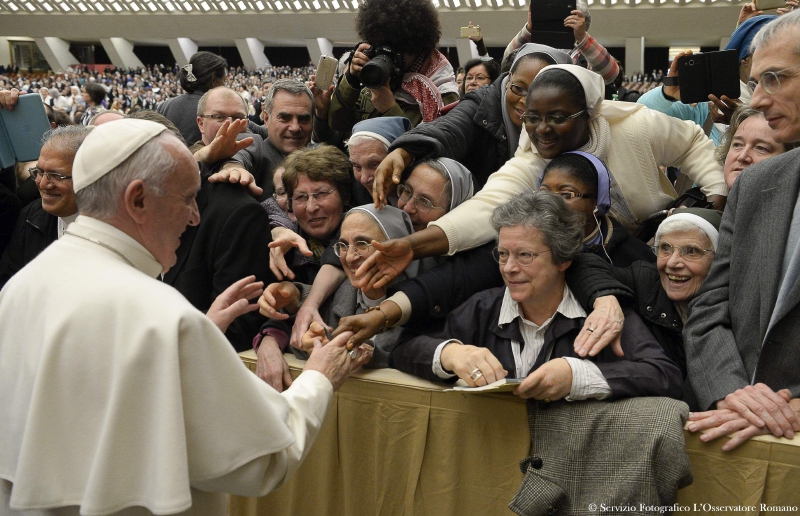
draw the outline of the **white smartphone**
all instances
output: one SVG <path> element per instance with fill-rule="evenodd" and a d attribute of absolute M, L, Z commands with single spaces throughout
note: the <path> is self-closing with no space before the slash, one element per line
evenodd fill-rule
<path fill-rule="evenodd" d="M 316 71 L 315 77 L 316 87 L 321 90 L 326 91 L 332 83 L 336 71 L 338 66 L 338 60 L 330 56 L 322 55 L 320 58 Z"/>

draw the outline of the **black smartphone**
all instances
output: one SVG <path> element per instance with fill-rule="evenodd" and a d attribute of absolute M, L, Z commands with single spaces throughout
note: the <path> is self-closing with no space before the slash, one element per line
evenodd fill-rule
<path fill-rule="evenodd" d="M 719 98 L 724 95 L 732 99 L 740 97 L 740 86 L 738 53 L 734 50 L 699 53 L 683 56 L 678 61 L 678 74 L 681 102 L 689 104 L 708 101 L 708 97 L 711 93 Z"/>
<path fill-rule="evenodd" d="M 531 0 L 530 8 L 531 12 L 531 42 L 550 46 L 556 48 L 572 48 L 574 44 L 573 29 L 564 26 L 564 21 L 576 7 L 576 0 Z"/>

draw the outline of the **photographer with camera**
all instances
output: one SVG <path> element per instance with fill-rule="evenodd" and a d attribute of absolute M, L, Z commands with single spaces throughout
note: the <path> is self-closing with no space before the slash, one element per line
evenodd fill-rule
<path fill-rule="evenodd" d="M 361 120 L 383 116 L 400 116 L 408 118 L 414 126 L 423 121 L 428 122 L 439 117 L 444 106 L 458 100 L 458 90 L 452 67 L 444 56 L 437 49 L 441 29 L 437 11 L 429 0 L 367 0 L 360 5 L 356 20 L 357 32 L 364 41 L 356 47 L 332 98 L 328 121 L 330 128 L 344 135 L 349 135 L 354 124 Z M 432 82 L 436 89 L 429 88 Z"/>

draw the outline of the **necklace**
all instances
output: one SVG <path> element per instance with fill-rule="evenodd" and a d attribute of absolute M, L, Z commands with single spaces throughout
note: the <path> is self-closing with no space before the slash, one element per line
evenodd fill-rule
<path fill-rule="evenodd" d="M 63 233 L 69 235 L 86 240 L 101 246 L 113 252 L 123 259 L 126 263 L 133 267 L 135 267 L 131 261 L 120 252 L 107 244 L 92 238 L 76 234 L 66 229 Z"/>

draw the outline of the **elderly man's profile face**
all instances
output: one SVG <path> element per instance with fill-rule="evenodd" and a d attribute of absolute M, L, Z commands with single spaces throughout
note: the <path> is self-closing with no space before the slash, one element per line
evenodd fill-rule
<path fill-rule="evenodd" d="M 187 148 L 176 139 L 166 144 L 170 153 L 179 157 L 179 165 L 170 171 L 171 176 L 161 194 L 148 187 L 146 202 L 149 202 L 148 219 L 142 231 L 144 245 L 154 256 L 162 266 L 164 273 L 176 264 L 177 258 L 175 253 L 180 244 L 180 238 L 187 226 L 200 224 L 200 217 L 196 201 L 196 197 L 200 187 L 200 177 L 197 163 Z"/>
<path fill-rule="evenodd" d="M 310 140 L 312 131 L 312 102 L 305 94 L 295 95 L 286 91 L 280 90 L 274 95 L 271 113 L 264 113 L 264 119 L 270 141 L 278 151 L 285 155 L 306 146 Z"/>
<path fill-rule="evenodd" d="M 387 155 L 387 150 L 383 143 L 374 139 L 368 139 L 351 146 L 348 148 L 350 161 L 353 167 L 355 177 L 371 194 L 373 185 L 376 169 Z"/>
<path fill-rule="evenodd" d="M 205 112 L 197 118 L 197 123 L 202 135 L 202 140 L 205 145 L 209 145 L 215 137 L 219 129 L 227 119 L 238 120 L 247 118 L 244 103 L 241 97 L 231 90 L 220 88 L 214 90 L 210 93 L 206 103 Z"/>
<path fill-rule="evenodd" d="M 42 207 L 49 214 L 59 217 L 67 217 L 75 214 L 78 210 L 73 189 L 71 174 L 72 176 L 73 159 L 65 157 L 55 144 L 47 143 L 41 148 L 37 168 L 46 173 L 51 173 L 70 177 L 66 179 L 61 179 L 54 175 L 39 174 L 36 178 L 35 182 L 39 190 L 42 200 Z"/>
<path fill-rule="evenodd" d="M 777 37 L 757 49 L 752 57 L 751 79 L 761 81 L 762 73 L 787 70 L 778 75 L 780 87 L 771 94 L 766 92 L 762 85 L 757 86 L 752 97 L 750 107 L 763 112 L 766 120 L 774 132 L 775 140 L 780 143 L 791 143 L 800 141 L 800 66 L 793 69 L 785 70 L 800 64 L 800 56 L 795 49 L 795 44 L 800 38 L 800 29 L 792 27 L 779 32 Z"/>

